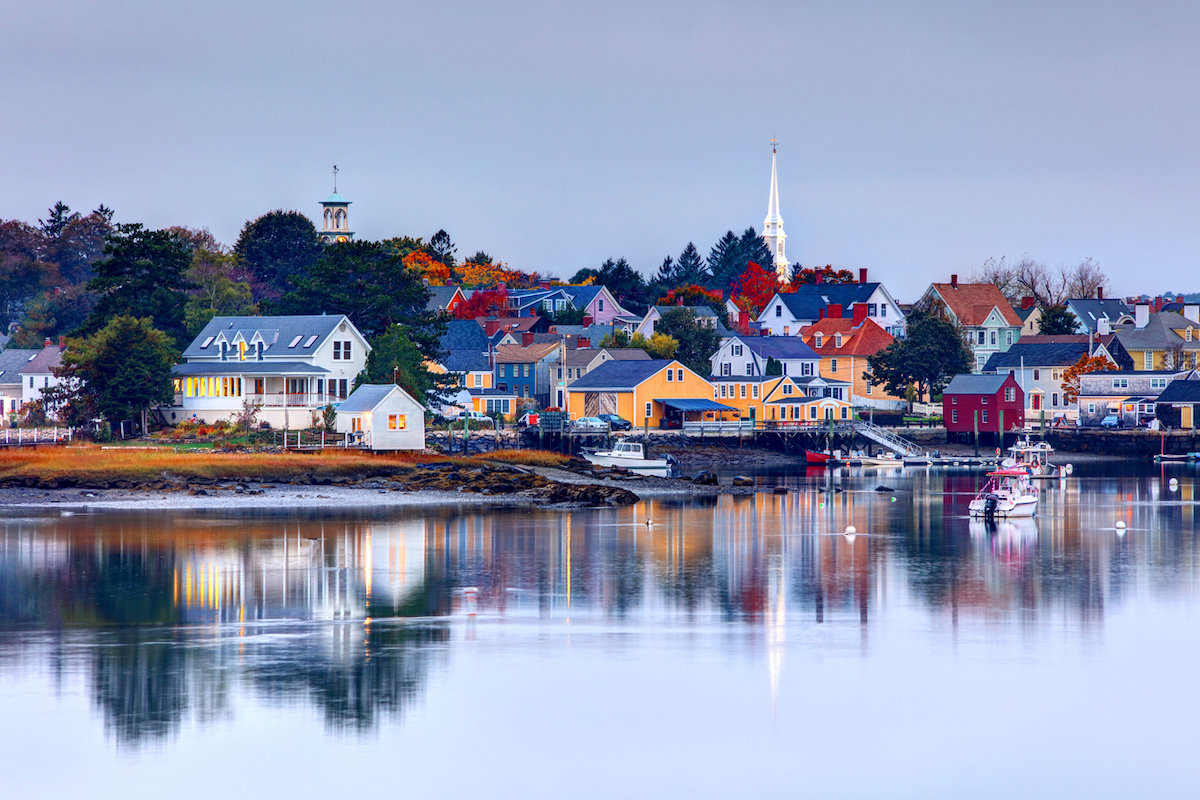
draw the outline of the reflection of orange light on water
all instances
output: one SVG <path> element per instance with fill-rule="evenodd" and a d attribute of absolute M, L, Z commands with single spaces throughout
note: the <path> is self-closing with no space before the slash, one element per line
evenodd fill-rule
<path fill-rule="evenodd" d="M 365 533 L 363 546 L 364 554 L 364 563 L 363 568 L 364 574 L 365 594 L 368 601 L 370 600 L 372 587 L 373 557 L 371 535 L 369 528 Z"/>

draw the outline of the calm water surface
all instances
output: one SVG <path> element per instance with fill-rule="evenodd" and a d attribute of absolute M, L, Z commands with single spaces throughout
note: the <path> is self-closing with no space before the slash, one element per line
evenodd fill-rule
<path fill-rule="evenodd" d="M 799 491 L 705 501 L 651 500 L 630 508 L 572 511 L 451 508 L 251 513 L 0 512 L 0 797 L 226 798 L 379 794 L 442 797 L 1194 797 L 1200 794 L 1200 689 L 1200 601 L 1195 467 L 1078 469 L 1070 480 L 1045 483 L 1037 520 L 984 526 L 965 516 L 981 473 L 958 470 L 897 473 L 780 471 L 762 476 Z"/>

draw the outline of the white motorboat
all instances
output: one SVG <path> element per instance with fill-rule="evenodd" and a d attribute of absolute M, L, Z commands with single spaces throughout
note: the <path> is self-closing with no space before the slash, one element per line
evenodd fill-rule
<path fill-rule="evenodd" d="M 635 442 L 617 441 L 610 450 L 597 450 L 583 453 L 583 457 L 593 464 L 599 466 L 624 468 L 636 473 L 650 476 L 671 477 L 677 473 L 679 465 L 677 460 L 669 454 L 663 458 L 655 459 L 647 458 L 643 444 Z"/>
<path fill-rule="evenodd" d="M 1035 515 L 1038 503 L 1038 496 L 1033 488 L 1028 472 L 1024 469 L 999 469 L 988 474 L 988 481 L 975 499 L 970 502 L 968 507 L 970 516 L 987 518 L 1006 517 L 1030 517 Z"/>
<path fill-rule="evenodd" d="M 1008 449 L 1011 455 L 1000 462 L 1000 467 L 1004 469 L 1024 469 L 1032 478 L 1059 477 L 1064 473 L 1063 469 L 1050 463 L 1049 459 L 1054 450 L 1046 441 L 1031 443 L 1027 436 L 1024 440 L 1019 439 Z"/>

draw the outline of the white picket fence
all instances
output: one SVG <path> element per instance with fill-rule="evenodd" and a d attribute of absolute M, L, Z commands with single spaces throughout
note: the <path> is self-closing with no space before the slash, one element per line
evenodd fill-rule
<path fill-rule="evenodd" d="M 40 444 L 69 443 L 73 440 L 73 429 L 69 427 L 56 427 L 41 428 L 4 428 L 3 446 L 28 446 Z"/>

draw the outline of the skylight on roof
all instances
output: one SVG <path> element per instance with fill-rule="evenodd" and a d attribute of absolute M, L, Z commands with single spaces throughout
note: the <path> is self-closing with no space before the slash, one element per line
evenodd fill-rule
<path fill-rule="evenodd" d="M 304 345 L 303 344 L 304 348 L 310 348 L 318 338 L 318 335 L 311 335 L 306 341 Z"/>
<path fill-rule="evenodd" d="M 304 335 L 298 335 L 293 338 L 288 346 L 290 348 L 294 348 L 300 342 Z"/>
<path fill-rule="evenodd" d="M 1094 320 L 1096 320 L 1097 319 L 1094 313 L 1090 311 L 1088 313 L 1090 317 Z"/>
<path fill-rule="evenodd" d="M 213 336 L 208 336 L 201 345 L 200 348 L 203 349 L 207 348 L 212 342 L 214 338 Z"/>

